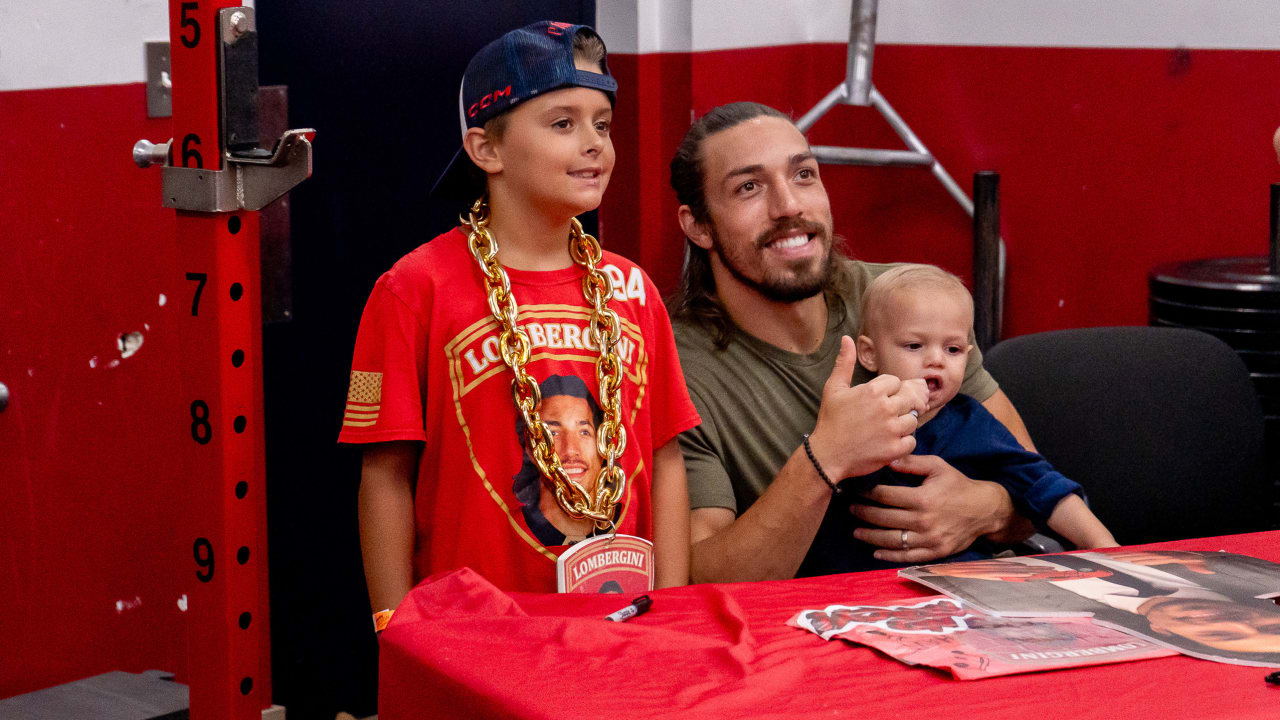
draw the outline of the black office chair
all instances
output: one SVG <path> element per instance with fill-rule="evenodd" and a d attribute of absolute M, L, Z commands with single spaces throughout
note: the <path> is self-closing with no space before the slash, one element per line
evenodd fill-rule
<path fill-rule="evenodd" d="M 1265 529 L 1270 502 L 1264 467 L 1263 413 L 1246 368 L 1231 347 L 1206 333 L 1185 329 L 1143 327 L 1106 327 L 1048 332 L 1012 338 L 990 348 L 984 362 L 1021 415 L 1038 450 L 1061 472 L 1083 485 L 1093 510 L 1123 545 Z"/>

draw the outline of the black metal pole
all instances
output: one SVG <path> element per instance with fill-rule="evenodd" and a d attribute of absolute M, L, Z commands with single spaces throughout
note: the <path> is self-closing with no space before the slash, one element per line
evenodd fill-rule
<path fill-rule="evenodd" d="M 1273 183 L 1270 188 L 1270 236 L 1269 259 L 1269 273 L 1273 276 L 1280 275 L 1280 183 Z"/>
<path fill-rule="evenodd" d="M 973 194 L 974 202 L 973 228 L 974 244 L 973 267 L 973 291 L 975 307 L 975 320 L 974 329 L 977 345 L 984 352 L 1000 338 L 1000 328 L 996 326 L 999 315 L 996 305 L 999 297 L 999 246 L 1000 242 L 999 173 L 992 171 L 980 171 L 974 174 Z"/>

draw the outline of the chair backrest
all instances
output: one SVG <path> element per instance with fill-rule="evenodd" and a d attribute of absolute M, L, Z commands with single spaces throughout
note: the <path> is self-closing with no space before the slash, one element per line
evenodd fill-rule
<path fill-rule="evenodd" d="M 1268 495 L 1264 467 L 1263 413 L 1246 367 L 1230 346 L 1207 334 L 1188 329 L 1141 327 L 1106 327 L 1047 332 L 1013 338 L 991 347 L 984 362 L 1024 420 L 1038 449 L 1057 469 L 1083 485 L 1093 509 L 1123 545 L 1263 529 L 1267 522 Z"/>

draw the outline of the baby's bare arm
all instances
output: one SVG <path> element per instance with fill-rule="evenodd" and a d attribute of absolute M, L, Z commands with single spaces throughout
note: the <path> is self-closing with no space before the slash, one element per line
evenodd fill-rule
<path fill-rule="evenodd" d="M 1082 549 L 1118 546 L 1110 532 L 1092 512 L 1078 495 L 1070 494 L 1057 504 L 1048 520 L 1049 527 L 1061 535 L 1078 548 Z"/>

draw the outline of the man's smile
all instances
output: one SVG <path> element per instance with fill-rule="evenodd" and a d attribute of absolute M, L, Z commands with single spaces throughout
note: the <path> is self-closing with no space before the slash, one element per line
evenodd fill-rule
<path fill-rule="evenodd" d="M 799 247 L 805 245 L 812 239 L 811 235 L 804 233 L 797 233 L 797 234 L 775 240 L 765 247 L 776 249 L 787 249 Z"/>
<path fill-rule="evenodd" d="M 821 224 L 802 220 L 793 220 L 781 224 L 762 234 L 757 241 L 757 246 L 763 251 L 782 256 L 786 259 L 796 259 L 812 255 L 815 249 L 823 250 L 823 243 L 814 241 L 821 239 L 824 228 Z"/>

